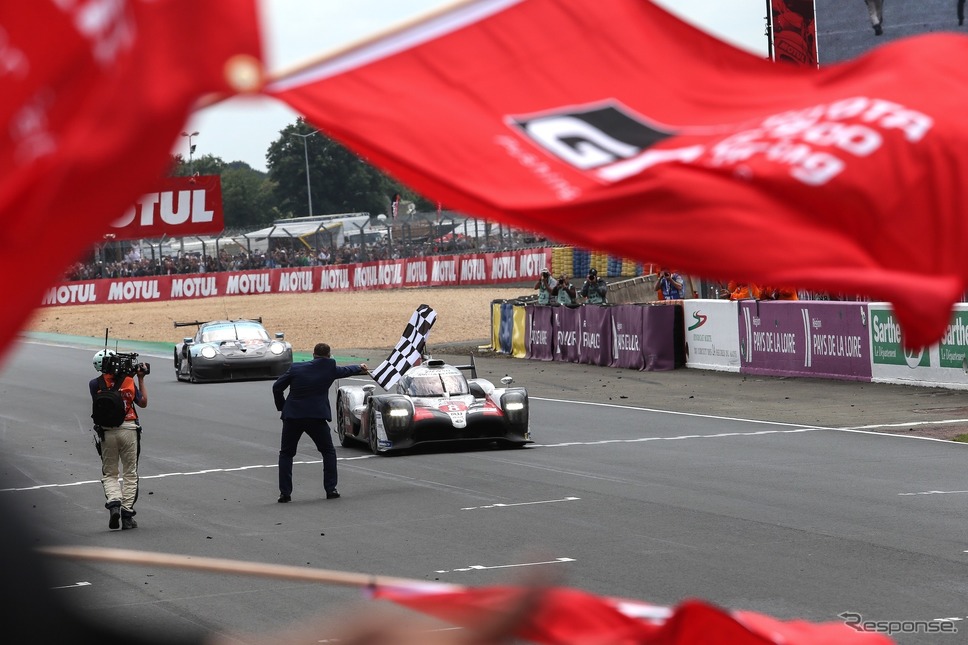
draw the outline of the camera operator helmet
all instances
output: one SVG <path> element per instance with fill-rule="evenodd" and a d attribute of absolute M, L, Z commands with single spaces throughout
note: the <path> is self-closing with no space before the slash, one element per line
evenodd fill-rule
<path fill-rule="evenodd" d="M 93 362 L 94 366 L 98 372 L 102 372 L 103 361 L 106 356 L 114 356 L 116 353 L 112 350 L 100 350 L 94 355 Z"/>

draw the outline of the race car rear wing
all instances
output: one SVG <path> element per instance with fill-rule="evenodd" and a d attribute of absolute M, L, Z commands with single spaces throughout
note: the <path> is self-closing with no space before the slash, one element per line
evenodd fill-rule
<path fill-rule="evenodd" d="M 176 328 L 186 326 L 200 326 L 213 321 L 200 321 L 184 322 L 174 321 L 174 327 Z M 257 322 L 261 324 L 263 322 L 261 316 L 257 318 L 243 319 L 239 319 L 228 321 L 229 322 L 235 322 L 248 321 Z"/>

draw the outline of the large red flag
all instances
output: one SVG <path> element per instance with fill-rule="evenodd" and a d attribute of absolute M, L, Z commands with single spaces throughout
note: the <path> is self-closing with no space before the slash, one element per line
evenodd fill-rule
<path fill-rule="evenodd" d="M 274 83 L 268 89 L 325 131 L 426 196 L 457 209 L 546 234 L 556 239 L 679 268 L 690 274 L 869 296 L 893 302 L 908 345 L 922 345 L 940 339 L 968 275 L 962 251 L 968 244 L 968 229 L 961 224 L 968 201 L 968 90 L 962 65 L 968 58 L 968 37 L 935 34 L 885 46 L 859 60 L 818 70 L 774 64 L 715 40 L 644 0 L 470 0 L 451 12 L 330 58 Z"/>
<path fill-rule="evenodd" d="M 120 0 L 116 2 L 33 0 L 0 4 L 0 213 L 0 272 L 18 277 L 7 281 L 2 296 L 4 314 L 0 319 L 0 339 L 4 345 L 16 334 L 49 285 L 59 278 L 67 266 L 109 231 L 109 225 L 140 197 L 156 187 L 167 172 L 170 152 L 194 104 L 207 93 L 229 94 L 261 88 L 261 48 L 254 0 Z"/>
<path fill-rule="evenodd" d="M 376 587 L 374 596 L 468 628 L 479 629 L 505 616 L 518 613 L 521 602 L 534 604 L 513 627 L 514 635 L 530 642 L 552 645 L 747 645 L 888 645 L 894 641 L 878 633 L 858 631 L 844 623 L 811 623 L 799 620 L 785 621 L 752 612 L 729 612 L 702 601 L 689 600 L 672 609 L 632 600 L 599 596 L 577 589 L 557 587 L 534 591 L 519 587 L 499 586 L 436 591 L 415 587 Z"/>

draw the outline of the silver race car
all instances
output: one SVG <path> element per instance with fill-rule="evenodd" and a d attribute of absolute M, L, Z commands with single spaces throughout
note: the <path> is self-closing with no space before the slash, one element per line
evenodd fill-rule
<path fill-rule="evenodd" d="M 341 385 L 337 391 L 336 432 L 343 447 L 355 442 L 366 444 L 374 454 L 380 455 L 426 443 L 461 442 L 495 443 L 505 447 L 521 447 L 532 442 L 529 429 L 529 405 L 527 389 L 519 387 L 509 387 L 513 381 L 510 376 L 502 378 L 502 387 L 497 388 L 488 380 L 476 377 L 475 365 L 452 366 L 441 360 L 430 359 L 407 370 L 390 392 L 376 392 L 378 385 Z M 465 370 L 471 370 L 472 378 L 468 380 L 464 375 Z"/>
<path fill-rule="evenodd" d="M 284 340 L 284 334 L 280 332 L 271 337 L 261 323 L 262 318 L 252 319 L 181 322 L 175 322 L 174 327 L 194 326 L 198 328 L 193 337 L 186 337 L 174 349 L 174 366 L 177 379 L 193 382 L 261 379 L 276 378 L 288 370 L 293 360 L 292 345 Z"/>

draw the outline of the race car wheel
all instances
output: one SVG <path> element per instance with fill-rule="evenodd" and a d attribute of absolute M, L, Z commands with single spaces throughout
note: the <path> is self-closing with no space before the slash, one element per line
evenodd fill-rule
<path fill-rule="evenodd" d="M 375 411 L 372 401 L 368 406 L 366 411 L 368 422 L 369 434 L 368 438 L 369 442 L 369 446 L 373 454 L 378 456 L 382 455 L 378 448 L 378 439 L 376 430 Z"/>
<path fill-rule="evenodd" d="M 336 402 L 337 412 L 337 426 L 336 431 L 341 446 L 347 447 L 351 442 L 345 431 L 347 421 L 344 406 L 344 401 L 342 393 L 338 393 Z"/>
<path fill-rule="evenodd" d="M 181 381 L 181 375 L 180 371 L 181 367 L 179 358 L 179 354 L 177 348 L 173 349 L 174 355 L 174 365 L 176 377 L 176 380 Z"/>

